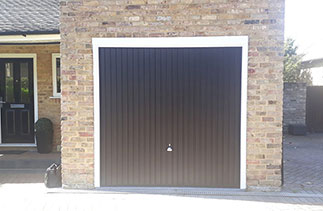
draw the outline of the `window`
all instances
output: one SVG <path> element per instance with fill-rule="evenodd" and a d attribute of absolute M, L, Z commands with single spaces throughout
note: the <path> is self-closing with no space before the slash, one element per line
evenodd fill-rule
<path fill-rule="evenodd" d="M 61 95 L 61 77 L 60 60 L 60 54 L 56 53 L 54 54 L 52 54 L 52 65 L 53 83 L 53 97 L 60 97 Z"/>

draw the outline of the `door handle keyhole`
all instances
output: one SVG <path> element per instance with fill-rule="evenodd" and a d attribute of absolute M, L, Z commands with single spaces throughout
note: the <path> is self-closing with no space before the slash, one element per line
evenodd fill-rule
<path fill-rule="evenodd" d="M 169 144 L 166 150 L 168 152 L 172 152 L 173 150 L 173 146 L 172 148 L 171 144 Z"/>

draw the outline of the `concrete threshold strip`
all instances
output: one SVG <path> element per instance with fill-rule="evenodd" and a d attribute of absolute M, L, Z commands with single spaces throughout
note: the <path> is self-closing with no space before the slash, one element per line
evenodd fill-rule
<path fill-rule="evenodd" d="M 98 188 L 90 190 L 84 190 L 82 189 L 78 190 L 72 189 L 64 189 L 60 188 L 58 189 L 47 189 L 47 193 L 50 194 L 68 193 L 71 194 L 147 194 L 166 195 L 189 196 L 206 196 L 210 197 L 215 196 L 246 196 L 250 197 L 254 196 L 275 197 L 305 198 L 323 198 L 323 194 L 300 193 L 278 192 L 269 192 L 253 191 L 249 191 L 237 189 L 231 189 L 205 188 L 178 188 L 156 187 L 110 187 L 105 187 L 103 188 Z"/>

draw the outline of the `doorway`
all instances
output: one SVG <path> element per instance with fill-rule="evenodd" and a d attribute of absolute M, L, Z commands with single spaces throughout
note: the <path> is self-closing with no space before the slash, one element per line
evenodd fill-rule
<path fill-rule="evenodd" d="M 34 143 L 34 103 L 33 62 L 33 58 L 0 58 L 0 96 L 1 118 L 1 144 L 30 144 Z"/>

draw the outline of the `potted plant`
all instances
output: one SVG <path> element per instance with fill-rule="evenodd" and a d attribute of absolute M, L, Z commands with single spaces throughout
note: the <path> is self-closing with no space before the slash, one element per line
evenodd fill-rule
<path fill-rule="evenodd" d="M 50 119 L 44 118 L 42 118 L 38 120 L 35 125 L 35 133 L 36 137 L 37 149 L 39 153 L 47 153 L 51 152 L 52 148 L 53 138 L 53 124 Z"/>

